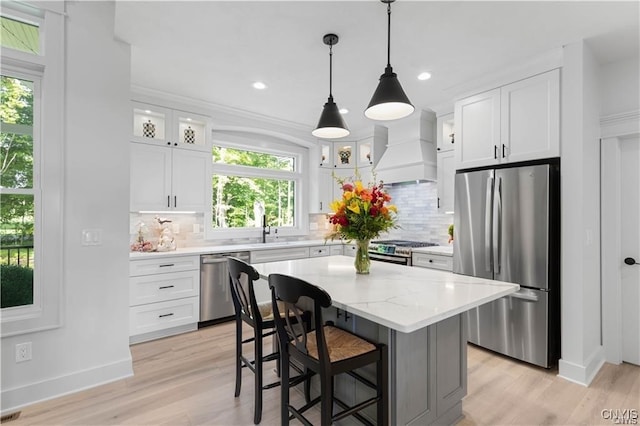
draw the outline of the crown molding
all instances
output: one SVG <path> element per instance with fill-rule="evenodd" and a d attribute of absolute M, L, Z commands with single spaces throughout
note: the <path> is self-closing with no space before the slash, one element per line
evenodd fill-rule
<path fill-rule="evenodd" d="M 631 135 L 635 135 L 640 133 L 640 110 L 636 110 L 604 116 L 600 118 L 601 138 L 620 137 Z"/>

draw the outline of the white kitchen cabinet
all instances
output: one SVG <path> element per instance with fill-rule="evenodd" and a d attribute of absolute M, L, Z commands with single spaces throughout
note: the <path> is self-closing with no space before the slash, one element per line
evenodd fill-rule
<path fill-rule="evenodd" d="M 559 70 L 556 69 L 539 75 L 507 85 L 501 88 L 501 161 L 505 159 L 509 162 L 513 162 L 556 157 L 560 156 L 560 81 Z"/>
<path fill-rule="evenodd" d="M 130 343 L 136 343 L 180 333 L 197 329 L 197 324 L 199 320 L 199 256 L 177 256 L 159 258 L 130 260 L 129 307 Z"/>
<path fill-rule="evenodd" d="M 374 125 L 373 134 L 357 141 L 357 157 L 356 165 L 359 167 L 375 166 L 386 149 L 386 147 L 388 140 L 388 128 L 380 125 Z"/>
<path fill-rule="evenodd" d="M 318 203 L 315 210 L 312 205 L 312 212 L 323 213 L 331 213 L 330 204 L 333 200 L 334 187 L 337 185 L 332 175 L 333 169 L 320 168 L 318 172 L 319 179 L 318 180 Z"/>
<path fill-rule="evenodd" d="M 189 211 L 204 212 L 209 191 L 207 173 L 211 158 L 210 153 L 204 152 L 176 149 L 169 147 L 134 143 L 130 144 L 131 155 L 130 160 L 130 211 Z"/>
<path fill-rule="evenodd" d="M 334 169 L 333 147 L 335 143 L 323 140 L 318 141 L 319 148 L 319 152 L 320 156 L 319 161 L 319 166 Z"/>
<path fill-rule="evenodd" d="M 450 151 L 440 152 L 437 153 L 437 196 L 438 196 L 437 205 L 438 213 L 449 213 L 454 211 L 454 194 L 455 172 L 455 152 L 451 150 Z"/>
<path fill-rule="evenodd" d="M 450 256 L 434 254 L 420 253 L 415 253 L 415 251 L 412 255 L 412 265 L 417 267 L 421 267 L 441 270 L 452 271 L 453 265 L 453 258 Z"/>
<path fill-rule="evenodd" d="M 456 169 L 494 164 L 498 163 L 497 149 L 500 143 L 500 90 L 499 88 L 455 102 L 455 116 L 454 133 L 458 140 L 455 151 L 456 155 Z"/>
<path fill-rule="evenodd" d="M 263 263 L 295 259 L 308 258 L 310 252 L 309 247 L 294 247 L 290 248 L 284 248 L 260 250 L 250 251 L 250 263 Z"/>
<path fill-rule="evenodd" d="M 455 119 L 454 130 L 456 141 L 456 169 L 460 169 L 547 158 L 558 157 L 560 153 L 559 131 L 560 83 L 559 69 L 555 69 L 511 84 L 458 101 L 455 106 Z"/>
<path fill-rule="evenodd" d="M 343 245 L 343 255 L 351 257 L 355 257 L 355 255 L 357 251 L 357 245 L 354 243 L 347 243 Z"/>
<path fill-rule="evenodd" d="M 437 153 L 453 150 L 455 146 L 454 119 L 454 113 L 450 113 L 441 116 L 437 118 L 437 133 L 436 137 L 437 143 Z"/>
<path fill-rule="evenodd" d="M 348 168 L 353 169 L 357 164 L 357 143 L 353 141 L 343 141 L 339 142 L 334 142 L 333 149 L 333 158 L 334 168 Z"/>
<path fill-rule="evenodd" d="M 209 117 L 198 114 L 134 101 L 132 105 L 133 122 L 132 135 L 132 141 L 159 146 L 168 146 L 191 150 L 210 151 L 210 139 L 211 129 Z"/>

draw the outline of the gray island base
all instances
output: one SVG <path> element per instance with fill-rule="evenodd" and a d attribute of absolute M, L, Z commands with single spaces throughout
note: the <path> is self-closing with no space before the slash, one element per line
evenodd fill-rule
<path fill-rule="evenodd" d="M 333 305 L 324 312 L 326 319 L 365 338 L 387 344 L 389 348 L 389 369 L 390 425 L 407 425 L 454 424 L 462 418 L 462 398 L 466 395 L 467 381 L 466 329 L 462 314 L 470 309 L 517 291 L 518 285 L 497 281 L 459 275 L 448 272 L 403 266 L 387 263 L 373 262 L 370 275 L 356 275 L 352 257 L 330 256 L 253 265 L 264 279 L 273 272 L 297 277 L 324 288 L 332 297 Z M 335 396 L 349 404 L 371 397 L 371 390 L 345 374 L 335 379 Z M 360 371 L 366 377 L 375 382 L 375 370 Z M 375 406 L 364 414 L 373 421 L 375 417 Z M 350 419 L 340 424 L 352 424 Z"/>

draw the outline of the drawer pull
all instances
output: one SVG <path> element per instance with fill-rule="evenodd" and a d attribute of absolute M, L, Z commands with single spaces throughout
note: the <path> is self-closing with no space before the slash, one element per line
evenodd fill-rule
<path fill-rule="evenodd" d="M 431 259 L 429 259 L 429 263 L 433 263 L 433 260 Z"/>
<path fill-rule="evenodd" d="M 176 265 L 172 263 L 170 264 L 162 264 L 158 266 L 160 267 L 171 267 Z"/>
<path fill-rule="evenodd" d="M 169 285 L 165 286 L 160 286 L 159 289 L 175 288 L 174 287 L 174 285 Z"/>
<path fill-rule="evenodd" d="M 172 313 L 167 313 L 169 314 L 165 314 L 159 315 L 159 318 L 167 317 L 175 315 Z"/>

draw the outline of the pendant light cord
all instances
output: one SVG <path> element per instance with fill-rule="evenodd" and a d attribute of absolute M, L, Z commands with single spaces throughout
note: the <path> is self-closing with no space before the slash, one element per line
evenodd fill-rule
<path fill-rule="evenodd" d="M 332 99 L 332 47 L 333 43 L 329 43 L 330 49 L 330 55 L 329 53 L 330 59 L 330 91 L 329 98 Z"/>
<path fill-rule="evenodd" d="M 387 4 L 388 24 L 388 49 L 387 47 L 388 60 L 387 67 L 391 67 L 390 62 L 390 35 L 391 15 L 391 2 Z"/>

